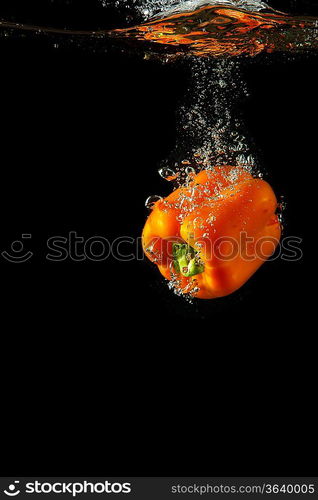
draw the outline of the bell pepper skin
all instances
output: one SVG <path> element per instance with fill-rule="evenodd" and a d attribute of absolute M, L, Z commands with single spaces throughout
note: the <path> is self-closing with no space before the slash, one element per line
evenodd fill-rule
<path fill-rule="evenodd" d="M 276 212 L 277 200 L 271 186 L 265 181 L 254 177 L 247 171 L 240 167 L 223 166 L 208 170 L 203 170 L 185 185 L 177 189 L 164 199 L 155 203 L 143 229 L 142 240 L 144 252 L 149 259 L 156 263 L 162 275 L 169 280 L 173 280 L 177 293 L 189 293 L 196 298 L 209 299 L 226 296 L 239 289 L 274 252 L 281 235 L 281 227 Z"/>

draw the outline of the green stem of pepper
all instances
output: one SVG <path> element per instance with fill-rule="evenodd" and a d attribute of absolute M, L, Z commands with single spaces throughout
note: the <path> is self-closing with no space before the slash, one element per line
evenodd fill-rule
<path fill-rule="evenodd" d="M 173 261 L 174 267 L 177 273 L 181 273 L 184 277 L 190 277 L 202 273 L 204 270 L 204 264 L 199 260 L 198 253 L 189 245 L 185 243 L 173 243 Z"/>

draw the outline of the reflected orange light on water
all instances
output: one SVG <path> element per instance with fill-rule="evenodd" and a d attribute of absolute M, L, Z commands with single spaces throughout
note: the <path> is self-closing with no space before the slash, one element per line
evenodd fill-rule
<path fill-rule="evenodd" d="M 234 56 L 247 55 L 254 56 L 261 52 L 266 52 L 296 50 L 310 48 L 317 48 L 317 20 L 313 18 L 293 17 L 280 13 L 249 12 L 241 9 L 230 8 L 225 6 L 205 6 L 191 12 L 185 12 L 154 20 L 131 28 L 113 30 L 112 34 L 116 36 L 141 40 L 158 44 L 162 44 L 179 48 L 181 52 L 186 52 L 201 56 Z"/>

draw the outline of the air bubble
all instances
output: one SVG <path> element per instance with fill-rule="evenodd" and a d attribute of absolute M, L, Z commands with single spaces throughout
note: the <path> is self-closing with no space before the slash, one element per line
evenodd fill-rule
<path fill-rule="evenodd" d="M 171 181 L 176 179 L 178 175 L 172 169 L 165 167 L 164 167 L 160 169 L 159 170 L 158 172 L 161 177 L 168 181 Z"/>
<path fill-rule="evenodd" d="M 209 214 L 208 218 L 206 220 L 207 223 L 211 225 L 216 221 L 216 216 L 212 214 Z"/>
<path fill-rule="evenodd" d="M 185 172 L 187 176 L 194 176 L 196 172 L 194 171 L 196 170 L 192 167 L 186 167 Z"/>
<path fill-rule="evenodd" d="M 183 223 L 184 219 L 186 216 L 186 214 L 179 214 L 176 218 L 176 219 L 179 223 Z"/>
<path fill-rule="evenodd" d="M 162 197 L 158 195 L 153 195 L 148 197 L 145 203 L 146 208 L 151 209 L 152 209 L 157 202 L 162 200 Z"/>

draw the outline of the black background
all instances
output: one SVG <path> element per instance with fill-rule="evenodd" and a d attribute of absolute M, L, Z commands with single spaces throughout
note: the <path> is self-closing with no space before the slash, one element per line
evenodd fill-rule
<path fill-rule="evenodd" d="M 4 434 L 9 438 L 3 457 L 12 474 L 39 472 L 45 474 L 71 472 L 116 475 L 291 474 L 310 474 L 310 450 L 314 445 L 310 422 L 313 415 L 314 345 L 313 335 L 315 278 L 314 261 L 306 253 L 314 244 L 316 163 L 317 55 L 275 56 L 242 61 L 242 71 L 251 96 L 241 104 L 241 111 L 260 159 L 276 192 L 285 196 L 288 206 L 285 216 L 286 234 L 304 238 L 305 257 L 298 263 L 273 262 L 265 264 L 242 290 L 225 299 L 189 304 L 170 293 L 154 266 L 145 261 L 117 262 L 112 258 L 104 262 L 49 262 L 45 259 L 48 236 L 67 236 L 70 230 L 86 238 L 99 234 L 113 240 L 119 236 L 139 236 L 147 215 L 143 202 L 151 194 L 168 194 L 170 186 L 157 173 L 158 163 L 172 151 L 176 140 L 176 110 L 184 95 L 190 73 L 186 63 L 164 64 L 143 59 L 141 55 L 112 50 L 101 42 L 96 45 L 64 41 L 57 36 L 1 37 L 1 205 L 2 223 L 1 252 L 23 233 L 32 233 L 30 246 L 35 258 L 21 265 L 1 261 L 3 328 Z M 98 1 L 1 1 L 0 18 L 12 21 L 77 29 L 106 29 L 125 25 L 126 11 L 102 8 Z M 308 15 L 318 15 L 317 2 L 271 2 L 271 6 Z"/>

